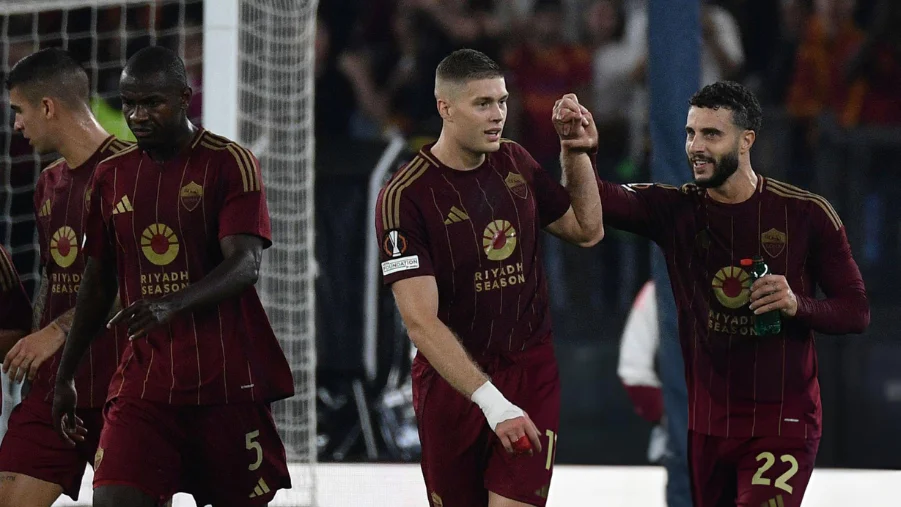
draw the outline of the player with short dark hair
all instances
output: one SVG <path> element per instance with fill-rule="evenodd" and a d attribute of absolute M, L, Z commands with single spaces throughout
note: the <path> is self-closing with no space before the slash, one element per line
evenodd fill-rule
<path fill-rule="evenodd" d="M 88 220 L 87 263 L 79 290 L 74 323 L 58 370 L 52 420 L 63 438 L 71 426 L 77 396 L 72 386 L 73 373 L 92 339 L 104 323 L 118 286 L 124 308 L 108 324 L 126 326 L 130 341 L 111 384 L 95 467 L 94 506 L 154 506 L 181 490 L 192 494 L 199 505 L 234 506 L 267 505 L 278 489 L 290 487 L 285 451 L 270 412 L 270 403 L 293 395 L 294 384 L 291 372 L 255 289 L 263 250 L 271 244 L 270 224 L 259 164 L 251 152 L 237 143 L 193 126 L 186 114 L 192 91 L 185 83 L 183 62 L 168 48 L 150 47 L 138 51 L 128 61 L 119 80 L 123 112 L 137 145 L 103 161 L 96 170 Z"/>
<path fill-rule="evenodd" d="M 508 94 L 501 69 L 487 56 L 475 50 L 459 50 L 446 57 L 436 69 L 435 93 L 443 127 L 438 141 L 423 148 L 381 189 L 376 210 L 384 283 L 391 285 L 400 312 L 418 352 L 412 367 L 414 402 L 422 445 L 422 467 L 431 506 L 545 506 L 551 479 L 559 417 L 559 378 L 553 349 L 547 285 L 538 242 L 542 229 L 586 248 L 599 242 L 603 235 L 598 188 L 588 152 L 596 147 L 597 135 L 589 113 L 580 118 L 589 133 L 588 139 L 562 141 L 563 185 L 553 180 L 521 145 L 500 137 L 506 119 Z M 557 108 L 583 112 L 574 95 L 558 100 Z"/>
<path fill-rule="evenodd" d="M 822 416 L 814 332 L 829 334 L 863 333 L 869 323 L 869 306 L 864 284 L 846 237 L 845 228 L 832 206 L 821 196 L 758 174 L 752 167 L 749 154 L 761 126 L 761 109 L 754 95 L 739 83 L 719 82 L 705 87 L 691 98 L 686 125 L 686 155 L 695 180 L 679 188 L 658 184 L 617 185 L 601 182 L 605 224 L 651 238 L 663 249 L 676 302 L 689 398 L 689 456 L 694 502 L 697 507 L 714 507 L 723 505 L 799 507 L 813 469 L 820 438 Z M 777 335 L 756 335 L 754 317 L 772 311 L 781 313 L 781 330 Z M 761 256 L 770 272 L 753 282 L 741 260 Z M 826 298 L 817 299 L 818 288 Z"/>
<path fill-rule="evenodd" d="M 59 48 L 48 48 L 23 58 L 11 70 L 6 85 L 9 90 L 10 104 L 15 113 L 15 127 L 39 153 L 57 152 L 63 156 L 46 167 L 38 178 L 33 200 L 40 247 L 41 282 L 34 308 L 33 333 L 16 343 L 5 357 L 2 370 L 16 381 L 31 381 L 31 390 L 11 413 L 8 430 L 0 446 L 0 507 L 27 505 L 48 507 L 63 493 L 77 500 L 86 464 L 93 464 L 103 420 L 102 411 L 108 388 L 126 338 L 117 328 L 102 333 L 89 349 L 89 359 L 76 371 L 75 384 L 79 394 L 78 415 L 86 432 L 72 448 L 55 436 L 50 417 L 56 368 L 74 314 L 75 298 L 84 266 L 83 245 L 91 177 L 99 161 L 124 149 L 129 145 L 106 132 L 90 111 L 87 73 L 69 53 Z"/>

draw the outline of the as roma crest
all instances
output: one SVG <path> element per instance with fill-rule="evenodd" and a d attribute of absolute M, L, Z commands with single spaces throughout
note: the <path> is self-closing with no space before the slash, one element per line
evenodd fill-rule
<path fill-rule="evenodd" d="M 181 188 L 180 197 L 182 205 L 189 211 L 193 211 L 201 200 L 203 195 L 203 187 L 192 181 Z"/>
<path fill-rule="evenodd" d="M 786 234 L 773 228 L 761 234 L 761 245 L 770 257 L 778 257 L 783 251 L 785 247 L 787 238 Z"/>
<path fill-rule="evenodd" d="M 528 194 L 528 187 L 526 181 L 519 173 L 509 172 L 505 179 L 505 183 L 514 195 L 521 198 L 526 198 Z"/>

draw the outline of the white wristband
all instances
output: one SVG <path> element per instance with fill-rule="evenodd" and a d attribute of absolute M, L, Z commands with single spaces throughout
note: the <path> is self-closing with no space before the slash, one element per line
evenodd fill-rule
<path fill-rule="evenodd" d="M 524 416 L 523 410 L 509 402 L 490 381 L 487 381 L 472 393 L 471 400 L 479 406 L 483 412 L 493 432 L 499 423 L 508 420 Z"/>

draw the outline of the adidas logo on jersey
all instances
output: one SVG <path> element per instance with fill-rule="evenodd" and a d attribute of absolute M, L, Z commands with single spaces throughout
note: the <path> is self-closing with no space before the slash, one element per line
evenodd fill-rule
<path fill-rule="evenodd" d="M 134 210 L 127 195 L 125 195 L 113 209 L 113 215 L 129 212 L 133 212 Z"/>
<path fill-rule="evenodd" d="M 454 206 L 453 205 L 444 223 L 446 225 L 459 222 L 465 221 L 471 218 L 463 211 Z"/>
<path fill-rule="evenodd" d="M 52 208 L 50 199 L 46 199 L 40 208 L 38 216 L 42 217 L 50 216 Z"/>
<path fill-rule="evenodd" d="M 249 496 L 250 500 L 257 497 L 262 496 L 270 492 L 270 489 L 264 479 L 260 478 L 253 492 Z"/>

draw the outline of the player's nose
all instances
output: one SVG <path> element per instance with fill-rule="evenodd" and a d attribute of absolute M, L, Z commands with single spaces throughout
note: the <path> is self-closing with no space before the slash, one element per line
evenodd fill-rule
<path fill-rule="evenodd" d="M 702 141 L 697 137 L 696 137 L 688 142 L 688 149 L 689 153 L 694 154 L 703 154 L 705 151 L 705 147 Z"/>
<path fill-rule="evenodd" d="M 133 108 L 130 112 L 128 117 L 131 121 L 136 122 L 142 122 L 148 120 L 148 115 L 146 109 L 143 107 L 139 106 Z"/>

